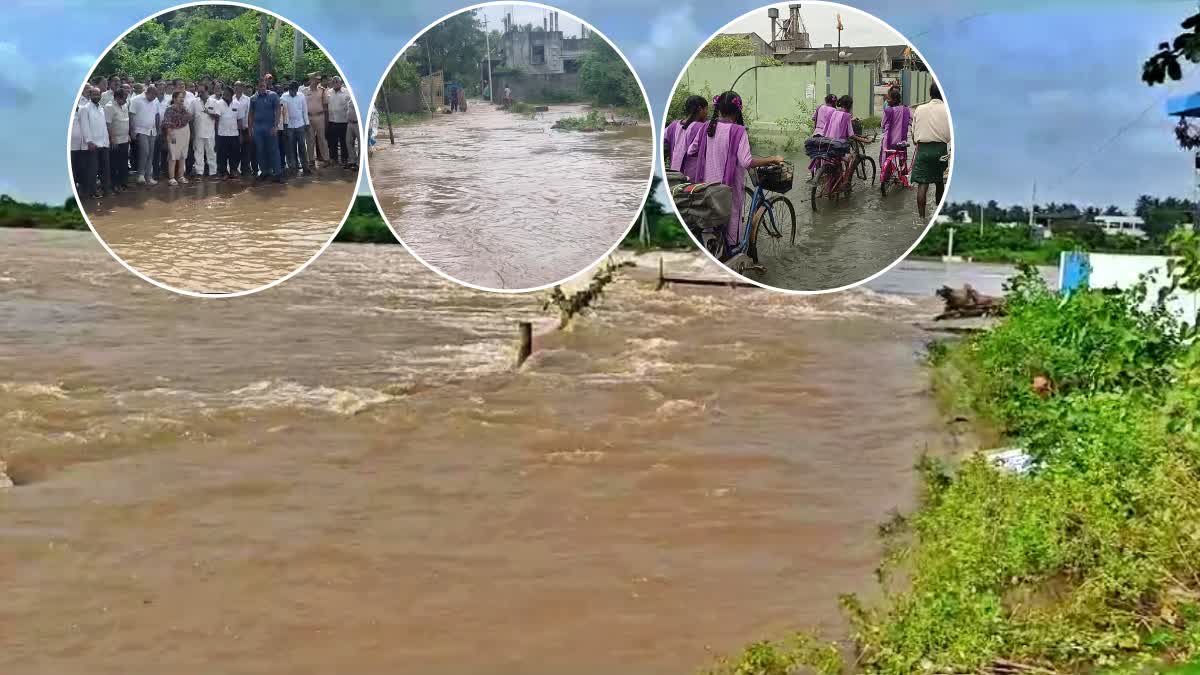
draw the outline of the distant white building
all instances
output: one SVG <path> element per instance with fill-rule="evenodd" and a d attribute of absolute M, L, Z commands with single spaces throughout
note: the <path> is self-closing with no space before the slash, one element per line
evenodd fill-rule
<path fill-rule="evenodd" d="M 967 210 L 958 212 L 959 218 L 959 222 L 963 224 L 970 224 L 974 222 Z M 935 219 L 935 224 L 946 224 L 955 222 L 954 218 L 949 215 L 938 215 Z"/>
<path fill-rule="evenodd" d="M 1093 217 L 1094 223 L 1106 234 L 1110 235 L 1121 234 L 1135 238 L 1141 239 L 1147 236 L 1142 218 L 1135 216 L 1108 216 L 1102 215 Z"/>

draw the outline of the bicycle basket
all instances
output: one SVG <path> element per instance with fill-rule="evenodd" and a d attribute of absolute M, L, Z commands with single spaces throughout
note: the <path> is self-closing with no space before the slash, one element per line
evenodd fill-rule
<path fill-rule="evenodd" d="M 780 165 L 769 165 L 758 167 L 756 171 L 756 183 L 765 190 L 778 193 L 787 193 L 793 188 L 794 168 L 792 162 L 785 162 Z"/>

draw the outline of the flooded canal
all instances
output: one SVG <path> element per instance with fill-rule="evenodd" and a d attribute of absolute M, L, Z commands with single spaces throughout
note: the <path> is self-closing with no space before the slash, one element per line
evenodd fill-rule
<path fill-rule="evenodd" d="M 438 278 L 397 246 L 334 245 L 304 273 L 268 292 L 219 303 L 165 293 L 127 274 L 85 233 L 0 230 L 0 451 L 19 486 L 0 493 L 0 566 L 5 578 L 0 613 L 0 673 L 306 674 L 399 672 L 522 675 L 691 673 L 746 642 L 804 627 L 843 632 L 837 594 L 870 590 L 881 553 L 875 526 L 915 500 L 915 457 L 947 441 L 919 359 L 926 336 L 910 324 L 935 312 L 937 301 L 865 290 L 807 298 L 747 289 L 654 289 L 656 254 L 612 286 L 600 309 L 565 332 L 552 332 L 534 297 L 473 292 Z M 537 321 L 536 353 L 519 373 L 510 370 L 516 320 Z M 716 274 L 699 255 L 673 254 L 665 262 L 668 272 Z"/>
<path fill-rule="evenodd" d="M 200 293 L 231 293 L 260 288 L 292 273 L 313 257 L 336 232 L 356 191 L 357 172 L 328 169 L 317 177 L 291 178 L 285 185 L 268 182 L 257 184 L 248 179 L 227 182 L 193 179 L 189 184 L 170 187 L 163 182 L 152 188 L 137 186 L 117 196 L 83 203 L 91 224 L 116 255 L 143 274 L 173 288 Z"/>
<path fill-rule="evenodd" d="M 379 131 L 380 150 L 370 156 L 371 183 L 384 214 L 403 240 L 421 259 L 453 278 L 486 288 L 525 289 L 551 284 L 590 266 L 624 235 L 644 201 L 653 161 L 652 130 L 647 123 L 619 130 L 591 133 L 551 129 L 558 119 L 586 115 L 586 105 L 553 105 L 550 112 L 525 115 L 500 111 L 482 101 L 470 101 L 467 112 L 434 116 L 433 120 L 395 129 L 396 144 L 390 145 L 386 127 Z"/>
<path fill-rule="evenodd" d="M 812 183 L 808 180 L 807 166 L 810 160 L 803 152 L 781 153 L 776 150 L 760 150 L 755 156 L 781 154 L 796 166 L 796 177 L 792 190 L 786 195 L 796 208 L 796 244 L 780 249 L 760 248 L 761 260 L 766 272 L 751 273 L 752 278 L 774 287 L 793 290 L 821 290 L 841 287 L 868 278 L 891 264 L 905 253 L 922 235 L 936 208 L 935 192 L 930 189 L 928 219 L 921 221 L 916 212 L 916 188 L 890 190 L 887 196 L 881 195 L 877 177 L 872 183 L 869 168 L 866 182 L 855 177 L 850 198 L 833 201 L 821 198 L 814 213 L 811 202 Z M 879 143 L 867 146 L 867 155 L 878 161 Z"/>

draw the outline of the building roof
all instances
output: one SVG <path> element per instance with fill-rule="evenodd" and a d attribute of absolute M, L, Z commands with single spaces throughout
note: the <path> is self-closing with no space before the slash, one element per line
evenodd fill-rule
<path fill-rule="evenodd" d="M 811 48 L 809 49 L 796 49 L 781 59 L 786 63 L 799 64 L 807 64 L 819 61 L 839 61 L 839 49 L 835 48 Z M 845 54 L 840 60 L 860 62 L 878 60 L 885 48 L 876 46 L 858 47 L 850 47 L 844 46 L 840 50 Z"/>
<path fill-rule="evenodd" d="M 882 47 L 886 52 L 886 58 L 890 60 L 900 59 L 904 57 L 904 51 L 909 48 L 909 45 L 889 45 Z"/>

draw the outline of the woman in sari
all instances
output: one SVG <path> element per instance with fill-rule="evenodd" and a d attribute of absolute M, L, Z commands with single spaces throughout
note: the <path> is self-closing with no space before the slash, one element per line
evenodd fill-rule
<path fill-rule="evenodd" d="M 688 128 L 695 122 L 706 122 L 708 118 L 708 102 L 704 97 L 693 95 L 686 99 L 684 109 L 686 116 L 683 120 L 676 120 L 671 122 L 664 131 L 663 137 L 664 155 L 670 167 L 673 163 L 673 153 L 677 148 L 681 162 L 688 146 L 683 142 Z"/>

